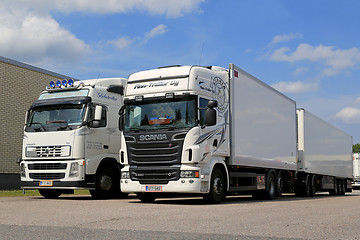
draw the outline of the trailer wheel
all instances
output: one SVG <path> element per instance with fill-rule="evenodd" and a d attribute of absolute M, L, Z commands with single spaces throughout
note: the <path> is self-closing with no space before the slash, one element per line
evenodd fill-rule
<path fill-rule="evenodd" d="M 345 181 L 347 180 L 341 179 L 339 184 L 340 186 L 340 190 L 339 195 L 345 195 L 346 190 Z"/>
<path fill-rule="evenodd" d="M 96 176 L 96 181 L 95 190 L 90 190 L 90 193 L 94 199 L 104 199 L 116 197 L 117 194 L 120 190 L 119 184 L 117 180 L 116 174 L 114 168 L 110 168 L 112 167 L 107 165 L 100 168 Z"/>
<path fill-rule="evenodd" d="M 334 189 L 330 190 L 329 193 L 329 194 L 334 196 L 339 195 L 339 180 L 335 178 L 334 179 Z"/>
<path fill-rule="evenodd" d="M 225 182 L 224 177 L 222 171 L 218 168 L 214 168 L 211 178 L 210 187 L 210 191 L 209 193 L 204 195 L 203 198 L 205 202 L 210 203 L 218 204 L 219 203 L 225 198 Z"/>
<path fill-rule="evenodd" d="M 311 175 L 307 174 L 305 177 L 305 191 L 304 193 L 305 197 L 311 197 L 312 195 L 312 186 Z"/>
<path fill-rule="evenodd" d="M 155 201 L 156 197 L 157 196 L 153 193 L 137 193 L 137 196 L 140 201 L 144 203 L 153 203 Z"/>
<path fill-rule="evenodd" d="M 284 171 L 280 171 L 277 175 L 276 182 L 277 183 L 276 186 L 276 195 L 277 197 L 281 197 L 285 189 L 286 178 L 285 173 Z"/>
<path fill-rule="evenodd" d="M 313 175 L 311 178 L 311 185 L 310 196 L 313 197 L 314 197 L 317 191 L 317 179 L 316 175 Z"/>
<path fill-rule="evenodd" d="M 49 199 L 56 199 L 63 193 L 59 190 L 53 189 L 40 189 L 38 190 L 39 192 L 44 198 Z"/>
<path fill-rule="evenodd" d="M 269 200 L 271 200 L 275 198 L 276 196 L 276 175 L 274 171 L 269 171 L 267 175 L 265 198 Z"/>

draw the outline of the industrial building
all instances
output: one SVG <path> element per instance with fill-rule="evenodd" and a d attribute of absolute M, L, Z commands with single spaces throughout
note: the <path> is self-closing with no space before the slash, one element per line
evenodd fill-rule
<path fill-rule="evenodd" d="M 59 80 L 69 77 L 26 64 L 6 58 L 0 56 L 0 81 L 1 85 L 0 90 L 1 101 L 0 114 L 1 119 L 0 123 L 0 134 L 1 138 L 0 145 L 0 189 L 15 189 L 20 188 L 20 184 L 19 167 L 16 162 L 17 159 L 21 154 L 25 114 L 33 101 L 37 99 L 40 93 L 50 81 Z"/>

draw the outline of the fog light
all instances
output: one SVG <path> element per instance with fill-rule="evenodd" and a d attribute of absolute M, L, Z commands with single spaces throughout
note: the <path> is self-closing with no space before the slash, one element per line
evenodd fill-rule
<path fill-rule="evenodd" d="M 130 179 L 130 172 L 126 171 L 122 172 L 121 173 L 121 179 Z"/>

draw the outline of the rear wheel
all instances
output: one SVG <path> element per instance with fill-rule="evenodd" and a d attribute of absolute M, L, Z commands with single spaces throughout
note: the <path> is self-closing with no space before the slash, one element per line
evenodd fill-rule
<path fill-rule="evenodd" d="M 225 182 L 224 177 L 222 172 L 219 168 L 215 168 L 213 171 L 211 178 L 210 187 L 210 192 L 203 197 L 203 198 L 205 202 L 217 204 L 221 202 L 225 197 Z"/>
<path fill-rule="evenodd" d="M 38 190 L 41 195 L 45 198 L 50 199 L 56 199 L 62 194 L 61 190 L 51 189 L 40 189 Z"/>
<path fill-rule="evenodd" d="M 280 171 L 277 175 L 276 182 L 277 183 L 276 186 L 276 195 L 277 197 L 281 197 L 285 189 L 286 178 L 285 173 L 284 171 Z"/>

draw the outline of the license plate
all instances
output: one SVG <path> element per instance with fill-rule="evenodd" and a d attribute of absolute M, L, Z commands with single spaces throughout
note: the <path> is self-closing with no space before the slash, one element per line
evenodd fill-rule
<path fill-rule="evenodd" d="M 153 186 L 146 186 L 145 191 L 148 192 L 162 192 L 162 186 L 157 186 L 151 185 Z"/>
<path fill-rule="evenodd" d="M 53 180 L 42 180 L 39 182 L 39 186 L 48 187 L 54 186 L 53 185 Z"/>

